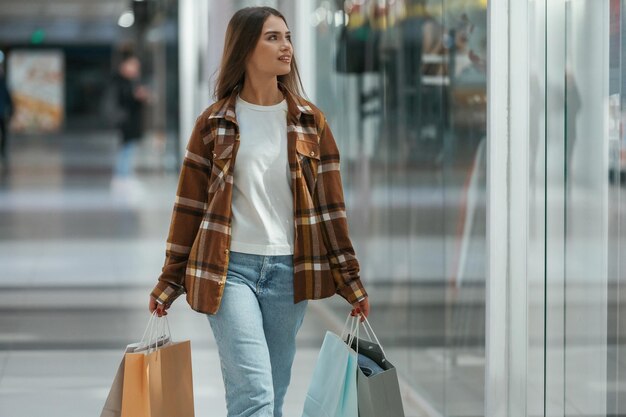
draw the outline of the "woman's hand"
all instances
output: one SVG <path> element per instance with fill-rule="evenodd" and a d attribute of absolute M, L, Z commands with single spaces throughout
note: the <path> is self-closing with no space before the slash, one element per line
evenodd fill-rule
<path fill-rule="evenodd" d="M 368 297 L 366 297 L 366 298 L 359 302 L 354 303 L 353 306 L 354 307 L 351 312 L 351 316 L 355 316 L 356 315 L 361 314 L 360 320 L 362 323 L 369 314 L 370 308 Z"/>
<path fill-rule="evenodd" d="M 165 304 L 158 303 L 154 297 L 150 296 L 149 307 L 149 309 L 151 314 L 156 310 L 158 317 L 161 317 L 168 314 L 166 310 L 170 307 L 168 306 L 163 305 Z"/>

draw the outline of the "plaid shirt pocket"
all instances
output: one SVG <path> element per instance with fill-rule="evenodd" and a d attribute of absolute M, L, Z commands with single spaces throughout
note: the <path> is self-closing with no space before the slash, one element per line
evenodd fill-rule
<path fill-rule="evenodd" d="M 213 166 L 210 179 L 209 180 L 209 193 L 214 193 L 219 189 L 223 191 L 230 172 L 230 168 L 232 164 L 233 149 L 236 143 L 225 143 L 223 144 L 215 144 L 213 151 Z"/>
<path fill-rule="evenodd" d="M 302 175 L 305 181 L 310 194 L 313 195 L 317 178 L 318 170 L 320 159 L 320 147 L 318 143 L 299 139 L 296 142 L 296 152 L 301 168 Z"/>

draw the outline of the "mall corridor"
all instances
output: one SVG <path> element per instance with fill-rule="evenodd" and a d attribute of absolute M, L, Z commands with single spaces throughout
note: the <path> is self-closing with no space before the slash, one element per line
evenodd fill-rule
<path fill-rule="evenodd" d="M 2 171 L 0 190 L 0 229 L 2 236 L 0 261 L 0 417 L 16 417 L 40 415 L 74 417 L 99 415 L 126 345 L 140 338 L 149 317 L 147 306 L 148 295 L 158 276 L 164 255 L 164 244 L 176 188 L 176 175 L 158 172 L 158 154 L 146 146 L 137 162 L 138 176 L 131 193 L 111 189 L 111 172 L 114 155 L 114 131 L 87 132 L 76 134 L 22 136 L 13 143 L 11 164 Z M 208 322 L 204 316 L 191 310 L 182 297 L 172 307 L 168 316 L 174 340 L 191 339 L 196 413 L 197 417 L 219 417 L 224 415 L 225 405 L 217 350 Z M 311 302 L 297 340 L 298 348 L 284 410 L 286 416 L 299 416 L 325 330 L 340 332 L 349 307 L 342 298 Z M 440 415 L 403 381 L 402 389 L 407 417 Z M 483 376 L 465 373 L 467 390 L 457 393 L 459 409 L 479 393 L 473 389 Z M 377 329 L 376 309 L 388 309 L 381 300 L 373 304 L 372 323 Z M 426 363 L 437 357 L 437 352 L 425 350 L 422 354 Z M 387 347 L 390 356 L 402 355 L 405 348 Z M 468 356 L 466 370 L 477 369 Z M 382 338 L 387 332 L 381 327 L 378 332 Z M 435 370 L 422 366 L 426 374 Z"/>
<path fill-rule="evenodd" d="M 354 299 L 367 289 L 371 325 L 397 373 L 405 417 L 625 417 L 626 407 L 626 113 L 626 0 L 0 0 L 0 417 L 98 417 L 127 345 L 139 341 L 149 320 L 149 295 L 160 278 L 173 281 L 208 305 L 216 300 L 202 290 L 236 282 L 227 272 L 226 255 L 248 245 L 249 254 L 299 254 L 295 283 L 311 296 L 337 290 Z M 222 365 L 210 323 L 180 296 L 167 315 L 174 341 L 191 340 L 195 416 L 223 417 L 227 414 Z M 340 333 L 352 306 L 341 295 L 310 301 L 296 341 L 297 349 L 283 416 L 300 417 L 326 331 Z M 235 12 L 256 18 L 237 52 L 226 34 Z M 224 203 L 246 179 L 255 184 L 254 192 L 237 191 L 252 209 L 239 215 Z M 257 239 L 244 226 L 240 241 L 230 239 L 239 222 L 254 219 L 267 232 Z M 246 85 L 254 89 L 255 61 L 269 65 L 263 86 L 246 101 Z M 225 97 L 233 98 L 231 110 L 200 118 L 205 108 Z M 236 114 L 243 109 L 271 112 L 248 124 Z M 245 361 L 234 361 L 246 380 L 253 380 Z M 175 237 L 168 237 L 173 211 L 176 215 Z M 268 394 L 259 383 L 238 384 Z M 233 80 L 219 90 L 220 73 Z M 155 295 L 163 301 L 176 284 Z M 299 241 L 291 245 L 291 224 Z"/>

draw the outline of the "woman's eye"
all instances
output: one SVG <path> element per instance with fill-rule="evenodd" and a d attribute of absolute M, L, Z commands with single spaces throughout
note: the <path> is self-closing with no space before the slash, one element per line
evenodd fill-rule
<path fill-rule="evenodd" d="M 271 35 L 266 39 L 271 40 L 277 40 L 278 38 L 278 36 L 276 35 Z M 286 38 L 290 43 L 291 41 L 291 36 L 287 35 L 289 36 L 286 36 Z"/>

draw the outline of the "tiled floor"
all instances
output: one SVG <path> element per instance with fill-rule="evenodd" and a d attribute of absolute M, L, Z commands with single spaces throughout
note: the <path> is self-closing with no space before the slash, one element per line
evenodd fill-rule
<path fill-rule="evenodd" d="M 3 352 L 3 361 L 6 361 L 0 386 L 0 416 L 32 416 L 39 415 L 62 416 L 98 416 L 107 395 L 109 386 L 120 359 L 120 352 L 113 350 L 62 350 L 58 351 L 17 351 Z M 214 349 L 194 349 L 192 356 L 193 364 L 194 392 L 196 416 L 201 417 L 222 416 L 226 414 L 223 387 L 219 378 L 219 359 Z M 303 377 L 294 379 L 284 406 L 285 416 L 300 416 L 307 378 L 311 375 L 308 364 L 315 360 L 317 353 L 314 349 L 299 349 L 294 372 Z"/>
<path fill-rule="evenodd" d="M 109 187 L 110 167 L 115 143 L 103 133 L 49 138 L 25 138 L 15 146 L 10 171 L 0 174 L 0 358 L 0 417 L 29 417 L 40 415 L 51 417 L 82 417 L 98 415 L 126 344 L 136 341 L 140 337 L 148 318 L 147 304 L 149 291 L 161 269 L 177 177 L 173 174 L 144 174 L 139 177 L 139 188 L 129 195 L 112 193 Z M 381 339 L 399 342 L 396 347 L 389 342 L 387 355 L 412 368 L 399 368 L 406 417 L 438 416 L 436 409 L 445 403 L 446 415 L 476 416 L 481 414 L 483 363 L 481 353 L 465 355 L 454 372 L 447 372 L 449 356 L 444 350 L 427 346 L 441 340 L 440 321 L 431 320 L 433 297 L 441 297 L 441 290 L 425 288 L 411 292 L 381 287 L 380 303 L 372 307 L 386 315 L 385 323 L 397 323 L 397 327 L 380 325 L 375 327 Z M 192 341 L 193 372 L 197 417 L 225 417 L 224 394 L 217 352 L 206 317 L 190 310 L 183 299 L 175 303 L 169 316 L 174 339 Z M 285 417 L 299 416 L 313 369 L 326 329 L 339 331 L 350 308 L 341 298 L 311 302 L 298 339 L 298 349 L 285 405 Z M 389 238 L 371 240 L 372 256 L 389 244 Z M 409 296 L 424 307 L 424 313 L 407 310 Z M 427 389 L 418 392 L 406 379 L 427 381 Z M 442 388 L 453 378 L 465 380 L 444 395 Z M 147 147 L 140 163 L 146 168 L 155 158 Z M 434 244 L 426 238 L 419 245 L 427 251 Z M 411 345 L 415 337 L 424 342 L 420 349 Z M 420 273 L 428 275 L 428 265 L 421 265 Z M 433 268 L 439 268 L 439 260 L 433 258 Z M 381 271 L 388 267 L 383 259 L 380 263 Z M 404 329 L 407 337 L 398 334 L 397 329 Z M 394 238 L 396 244 L 404 238 Z"/>
<path fill-rule="evenodd" d="M 98 415 L 105 400 L 112 380 L 122 355 L 121 349 L 90 347 L 82 350 L 78 342 L 75 347 L 52 349 L 7 350 L 0 353 L 1 372 L 0 385 L 0 416 L 14 417 L 42 415 L 55 416 L 91 416 Z M 208 334 L 192 336 L 192 355 L 196 416 L 210 417 L 225 415 L 225 403 L 218 356 L 213 344 L 208 342 Z M 304 395 L 317 353 L 316 348 L 299 348 L 293 371 L 299 378 L 294 378 L 284 408 L 286 417 L 300 415 Z M 189 328 L 209 331 L 209 326 L 202 317 L 193 318 L 192 314 L 181 311 L 173 314 L 178 314 L 180 319 L 195 319 Z M 173 324 L 173 331 L 178 341 L 188 338 Z"/>
<path fill-rule="evenodd" d="M 74 288 L 63 296 L 54 296 L 51 303 L 42 292 L 35 291 L 32 297 L 14 290 L 4 291 L 2 300 L 24 301 L 18 306 L 5 305 L 1 320 L 4 351 L 0 351 L 0 416 L 23 417 L 38 415 L 73 417 L 99 415 L 126 344 L 139 339 L 149 315 L 136 302 L 144 292 L 136 289 L 103 291 L 103 297 L 118 297 L 113 306 L 106 307 L 103 299 L 94 300 L 98 293 L 88 289 L 79 291 Z M 191 340 L 196 415 L 200 417 L 217 417 L 225 415 L 225 403 L 218 356 L 210 328 L 205 317 L 188 309 L 183 301 L 172 307 L 168 316 L 174 340 Z M 284 416 L 299 416 L 321 343 L 326 329 L 337 330 L 338 322 L 329 322 L 329 315 L 323 306 L 311 303 L 298 338 L 298 348 L 292 372 L 292 381 L 285 401 Z M 430 415 L 417 411 L 422 408 L 408 392 L 405 402 L 407 417 Z M 40 304 L 28 307 L 30 303 Z"/>

